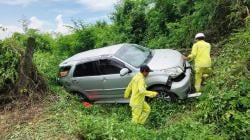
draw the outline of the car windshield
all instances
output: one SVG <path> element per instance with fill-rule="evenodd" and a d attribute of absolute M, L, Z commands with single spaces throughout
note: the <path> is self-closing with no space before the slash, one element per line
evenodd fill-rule
<path fill-rule="evenodd" d="M 148 49 L 144 47 L 138 45 L 132 44 L 128 44 L 130 45 L 126 45 L 119 50 L 115 55 L 115 56 L 124 61 L 132 65 L 133 66 L 138 68 L 139 67 L 143 64 L 147 62 L 152 56 L 151 57 L 151 53 L 150 49 Z"/>

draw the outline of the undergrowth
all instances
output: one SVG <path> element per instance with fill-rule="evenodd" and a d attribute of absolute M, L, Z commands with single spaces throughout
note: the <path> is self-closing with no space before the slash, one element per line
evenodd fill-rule
<path fill-rule="evenodd" d="M 219 57 L 215 58 L 214 69 L 212 78 L 207 81 L 204 90 L 205 95 L 201 98 L 198 107 L 199 112 L 197 112 L 199 120 L 204 124 L 216 124 L 216 133 L 225 133 L 233 139 L 249 139 L 250 129 L 250 110 L 249 112 L 250 104 L 250 93 L 249 95 L 250 87 L 250 73 L 249 69 L 250 51 L 250 34 L 249 36 L 250 28 L 250 21 L 248 17 L 248 24 L 246 28 L 241 30 L 237 33 L 233 34 L 227 42 L 223 47 L 224 48 Z"/>

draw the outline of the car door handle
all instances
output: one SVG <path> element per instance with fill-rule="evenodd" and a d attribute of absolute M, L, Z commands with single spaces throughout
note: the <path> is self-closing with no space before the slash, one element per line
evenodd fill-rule
<path fill-rule="evenodd" d="M 104 83 L 107 79 L 105 76 L 103 79 Z"/>

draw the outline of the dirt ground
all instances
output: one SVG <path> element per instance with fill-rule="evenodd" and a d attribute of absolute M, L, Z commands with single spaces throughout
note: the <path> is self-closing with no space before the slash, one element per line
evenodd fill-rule
<path fill-rule="evenodd" d="M 72 134 L 65 133 L 64 134 L 65 130 L 61 130 L 60 125 L 60 121 L 53 122 L 53 117 L 55 112 L 51 112 L 51 108 L 58 100 L 58 96 L 52 95 L 47 96 L 40 99 L 42 100 L 38 100 L 27 103 L 27 101 L 16 102 L 5 105 L 5 107 L 0 107 L 0 140 L 14 139 L 18 140 L 29 139 L 45 139 L 52 140 L 56 139 L 61 140 L 70 140 L 74 139 L 79 140 L 84 139 L 84 135 Z"/>
<path fill-rule="evenodd" d="M 27 102 L 25 101 L 16 101 L 8 104 L 1 108 L 0 113 L 0 139 L 5 139 L 9 132 L 11 132 L 14 126 L 17 126 L 26 123 L 31 124 L 37 120 L 41 119 L 46 109 L 49 105 L 49 100 L 50 100 L 56 97 L 48 97 L 51 98 L 51 99 L 46 99 L 48 98 L 38 101 L 34 101 L 27 104 Z"/>

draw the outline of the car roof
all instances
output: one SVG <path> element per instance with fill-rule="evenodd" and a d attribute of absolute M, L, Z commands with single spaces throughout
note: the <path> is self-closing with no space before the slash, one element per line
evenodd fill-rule
<path fill-rule="evenodd" d="M 84 60 L 85 59 L 97 57 L 104 56 L 114 55 L 119 49 L 125 45 L 128 45 L 128 43 L 122 43 L 124 44 L 119 44 L 105 47 L 101 48 L 94 49 L 86 51 L 76 54 L 69 58 L 65 60 L 61 63 L 60 64 L 59 66 L 66 66 L 74 64 L 81 60 Z"/>

